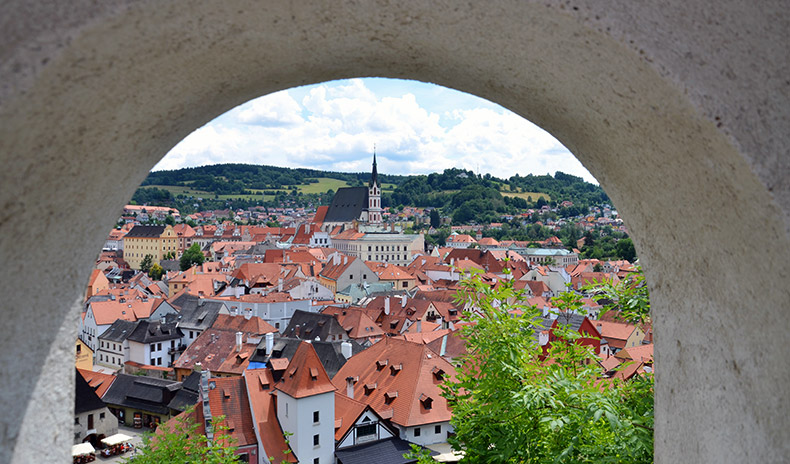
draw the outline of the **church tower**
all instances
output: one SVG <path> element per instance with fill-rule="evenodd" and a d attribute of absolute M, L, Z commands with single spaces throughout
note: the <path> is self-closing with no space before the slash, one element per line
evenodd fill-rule
<path fill-rule="evenodd" d="M 382 222 L 381 207 L 381 191 L 377 176 L 377 168 L 375 148 L 374 146 L 374 151 L 372 172 L 368 187 L 368 223 L 373 224 L 379 224 Z"/>

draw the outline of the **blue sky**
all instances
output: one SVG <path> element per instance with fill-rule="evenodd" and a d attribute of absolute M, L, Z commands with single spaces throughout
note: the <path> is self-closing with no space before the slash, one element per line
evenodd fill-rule
<path fill-rule="evenodd" d="M 290 89 L 254 99 L 227 112 L 192 133 L 176 146 L 155 166 L 154 170 L 172 169 L 222 163 L 245 163 L 356 172 L 369 170 L 375 143 L 380 173 L 397 174 L 424 174 L 454 167 L 462 168 L 506 178 L 516 174 L 543 174 L 563 171 L 598 183 L 561 143 L 532 123 L 489 101 L 444 87 L 413 81 L 377 78 L 366 78 L 334 81 Z"/>

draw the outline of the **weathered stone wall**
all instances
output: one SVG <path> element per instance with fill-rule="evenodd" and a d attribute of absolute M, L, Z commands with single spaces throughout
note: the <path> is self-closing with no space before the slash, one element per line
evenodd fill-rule
<path fill-rule="evenodd" d="M 52 461 L 67 462 L 72 429 L 71 360 L 80 300 L 93 261 L 119 211 L 152 166 L 179 140 L 217 115 L 252 98 L 293 86 L 353 76 L 378 76 L 417 79 L 466 91 L 497 102 L 547 129 L 571 149 L 601 183 L 625 217 L 647 271 L 654 301 L 658 372 L 656 462 L 782 462 L 790 452 L 788 408 L 788 275 L 790 219 L 789 149 L 790 145 L 790 76 L 787 50 L 790 19 L 785 2 L 592 0 L 576 2 L 503 0 L 495 2 L 415 1 L 130 1 L 47 1 L 9 0 L 0 5 L 0 247 L 2 311 L 0 370 L 5 380 L 0 400 L 0 462 L 40 462 L 45 449 Z"/>

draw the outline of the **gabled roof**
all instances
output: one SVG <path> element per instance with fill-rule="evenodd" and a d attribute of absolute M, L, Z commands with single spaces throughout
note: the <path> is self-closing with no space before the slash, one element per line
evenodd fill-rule
<path fill-rule="evenodd" d="M 257 444 L 244 377 L 227 377 L 225 378 L 211 378 L 208 382 L 209 386 L 208 397 L 212 417 L 225 415 L 224 425 L 228 427 L 227 432 L 234 446 L 247 446 Z M 203 402 L 199 400 L 193 414 L 198 425 L 197 432 L 205 436 L 205 422 L 203 418 Z"/>
<path fill-rule="evenodd" d="M 108 325 L 119 319 L 123 319 L 129 321 L 135 321 L 138 319 L 148 318 L 162 300 L 152 298 L 150 299 L 141 299 L 127 300 L 122 303 L 118 300 L 98 301 L 90 303 L 90 307 L 97 325 Z"/>
<path fill-rule="evenodd" d="M 115 380 L 116 379 L 115 375 L 101 373 L 82 369 L 78 369 L 81 376 L 85 379 L 100 398 L 103 397 L 106 392 Z"/>
<path fill-rule="evenodd" d="M 331 202 L 324 218 L 324 222 L 330 223 L 335 222 L 350 222 L 359 219 L 363 210 L 368 207 L 368 187 L 344 187 L 337 190 Z"/>
<path fill-rule="evenodd" d="M 283 337 L 287 337 L 298 338 L 306 340 L 314 340 L 318 338 L 322 341 L 331 341 L 347 335 L 346 331 L 334 317 L 327 314 L 313 313 L 301 310 L 295 310 L 286 329 L 282 333 Z"/>
<path fill-rule="evenodd" d="M 106 330 L 98 337 L 99 339 L 111 342 L 122 342 L 128 338 L 137 326 L 136 322 L 124 320 L 125 319 L 118 319 Z"/>
<path fill-rule="evenodd" d="M 93 411 L 101 409 L 107 406 L 100 398 L 94 390 L 82 376 L 79 371 L 75 368 L 75 376 L 76 380 L 75 391 L 75 409 L 74 414 L 77 415 L 89 411 Z"/>
<path fill-rule="evenodd" d="M 218 314 L 212 326 L 213 329 L 235 332 L 241 332 L 249 335 L 258 336 L 270 333 L 277 332 L 277 329 L 264 320 L 256 316 L 252 316 L 248 319 L 241 315 L 234 316 L 222 314 Z"/>
<path fill-rule="evenodd" d="M 370 464 L 372 456 L 375 456 L 375 464 L 405 464 L 417 462 L 415 460 L 404 458 L 404 455 L 411 451 L 411 443 L 401 439 L 396 436 L 387 439 L 369 442 L 350 447 L 340 449 L 335 452 L 335 455 L 342 464 Z M 431 457 L 440 453 L 429 450 Z"/>
<path fill-rule="evenodd" d="M 346 377 L 358 378 L 354 386 L 354 399 L 370 406 L 382 416 L 388 415 L 384 411 L 392 411 L 391 421 L 401 426 L 412 426 L 447 421 L 452 417 L 446 401 L 441 395 L 440 385 L 443 378 L 455 376 L 454 366 L 425 345 L 389 338 L 385 338 L 364 351 L 352 357 L 333 378 L 333 383 L 341 393 L 346 393 Z"/>
<path fill-rule="evenodd" d="M 159 414 L 169 414 L 168 406 L 176 391 L 181 388 L 181 382 L 118 373 L 116 379 L 104 395 L 103 401 L 109 405 L 116 405 Z"/>
<path fill-rule="evenodd" d="M 159 238 L 165 230 L 166 226 L 160 225 L 136 225 L 126 234 L 125 238 Z"/>
<path fill-rule="evenodd" d="M 276 397 L 273 393 L 275 382 L 269 369 L 247 369 L 242 376 L 245 378 L 251 412 L 254 420 L 257 424 L 263 447 L 267 458 L 273 458 L 272 462 L 279 463 L 283 461 L 294 463 L 298 461 L 292 452 L 284 453 L 284 451 L 291 451 L 290 446 L 286 441 L 281 427 L 277 418 L 276 403 Z"/>
<path fill-rule="evenodd" d="M 177 327 L 175 322 L 167 322 L 163 324 L 159 321 L 152 321 L 142 320 L 137 322 L 134 331 L 126 339 L 145 344 L 170 340 L 177 340 L 184 336 L 183 332 Z"/>
<path fill-rule="evenodd" d="M 294 338 L 290 338 L 280 337 L 275 339 L 273 344 L 272 353 L 266 353 L 265 346 L 265 339 L 260 342 L 250 361 L 258 363 L 265 363 L 270 362 L 275 370 L 283 370 L 294 356 L 302 340 Z M 346 363 L 346 359 L 342 353 L 342 345 L 343 341 L 312 341 L 311 343 L 327 373 L 331 378 Z M 364 350 L 363 346 L 353 339 L 344 341 L 351 344 L 352 355 L 356 354 Z"/>
<path fill-rule="evenodd" d="M 224 305 L 224 303 L 209 301 L 188 293 L 181 293 L 174 299 L 168 302 L 173 306 L 179 310 L 179 325 L 183 329 L 193 329 L 204 330 L 212 326 Z"/>
<path fill-rule="evenodd" d="M 212 372 L 231 374 L 240 374 L 247 366 L 256 345 L 242 342 L 241 351 L 237 351 L 236 336 L 234 332 L 210 328 L 200 334 L 175 362 L 173 367 L 181 369 L 192 369 L 198 361 L 202 366 Z"/>
<path fill-rule="evenodd" d="M 187 408 L 196 404 L 199 398 L 199 387 L 201 375 L 200 372 L 193 372 L 182 380 L 182 388 L 178 390 L 168 405 L 169 408 L 175 410 L 184 412 Z"/>
<path fill-rule="evenodd" d="M 613 322 L 598 320 L 594 324 L 603 337 L 607 339 L 610 343 L 613 341 L 624 341 L 629 338 L 636 328 L 635 326 L 629 324 L 617 322 Z"/>
<path fill-rule="evenodd" d="M 311 344 L 307 342 L 302 342 L 291 360 L 285 373 L 277 384 L 276 389 L 294 398 L 302 398 L 335 391 L 335 387 L 330 380 L 316 352 Z"/>

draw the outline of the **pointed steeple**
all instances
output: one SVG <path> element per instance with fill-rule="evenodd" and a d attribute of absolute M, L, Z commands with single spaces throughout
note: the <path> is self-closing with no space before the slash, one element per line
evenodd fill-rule
<path fill-rule="evenodd" d="M 373 159 L 372 172 L 371 177 L 369 183 L 369 187 L 373 187 L 373 186 L 378 184 L 377 175 L 377 165 L 376 160 L 375 143 L 374 145 L 374 154 Z"/>

